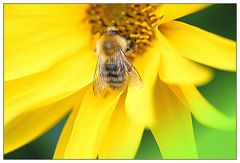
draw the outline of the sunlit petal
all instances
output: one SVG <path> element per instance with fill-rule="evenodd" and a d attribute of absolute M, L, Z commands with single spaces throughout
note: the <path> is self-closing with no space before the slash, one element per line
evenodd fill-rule
<path fill-rule="evenodd" d="M 236 121 L 235 117 L 228 117 L 219 111 L 204 98 L 200 93 L 195 86 L 191 85 L 180 86 L 172 85 L 168 85 L 171 89 L 186 106 L 192 113 L 197 120 L 201 123 L 209 127 L 215 128 L 223 130 L 235 130 L 236 128 Z"/>
<path fill-rule="evenodd" d="M 160 148 L 163 159 L 197 159 L 197 150 L 194 137 L 192 123 L 191 114 L 180 101 L 170 89 L 164 84 L 159 79 L 156 84 L 155 91 L 155 97 L 154 95 L 155 103 L 155 114 L 157 118 L 157 122 L 153 124 L 150 128 Z"/>
<path fill-rule="evenodd" d="M 83 50 L 83 54 L 76 54 L 72 57 L 60 62 L 50 70 L 40 73 L 35 74 L 27 77 L 11 81 L 5 82 L 4 85 L 4 97 L 5 119 L 5 123 L 7 123 L 23 112 L 29 110 L 33 110 L 40 107 L 64 98 L 70 95 L 89 84 L 93 80 L 93 76 L 97 57 L 94 53 L 89 50 Z"/>
<path fill-rule="evenodd" d="M 88 91 L 89 87 L 88 85 L 87 87 L 81 90 L 81 93 L 79 97 L 75 102 L 76 104 L 73 109 L 67 121 L 64 126 L 63 131 L 62 131 L 55 150 L 53 158 L 56 159 L 60 159 L 64 158 L 65 150 L 71 135 L 75 120 L 76 117 L 78 113 L 79 109 L 79 107 L 82 101 L 82 97 L 83 97 L 87 89 Z"/>
<path fill-rule="evenodd" d="M 218 69 L 232 71 L 236 71 L 236 42 L 216 35 L 208 32 L 196 27 L 189 25 L 185 23 L 176 21 L 173 21 L 166 24 L 160 26 L 161 31 L 171 43 L 171 44 L 177 48 L 181 51 L 181 55 L 195 61 Z"/>
<path fill-rule="evenodd" d="M 149 47 L 148 51 L 142 55 L 138 56 L 133 62 L 136 69 L 138 71 L 142 78 L 143 82 L 143 88 L 137 90 L 131 87 L 129 87 L 128 92 L 126 97 L 125 106 L 128 116 L 133 119 L 139 123 L 146 125 L 153 123 L 154 119 L 154 103 L 153 99 L 154 85 L 158 76 L 158 71 L 160 60 L 159 42 L 155 41 L 157 42 L 153 42 L 152 47 Z"/>
<path fill-rule="evenodd" d="M 115 93 L 109 94 L 106 98 L 98 97 L 94 96 L 92 87 L 90 87 L 85 94 L 81 103 L 79 110 L 75 119 L 73 125 L 70 138 L 68 141 L 64 154 L 64 158 L 79 159 L 79 158 L 88 159 L 93 159 L 97 157 L 97 153 L 99 149 L 107 129 L 112 114 L 114 110 L 119 99 L 120 93 Z"/>
<path fill-rule="evenodd" d="M 71 136 L 71 134 L 75 120 L 76 117 L 79 110 L 79 108 L 77 108 L 73 110 L 70 115 L 62 131 L 55 150 L 54 154 L 53 159 L 62 159 L 64 158 L 65 150 L 67 146 L 69 140 Z"/>
<path fill-rule="evenodd" d="M 100 149 L 98 156 L 99 159 L 134 159 L 139 147 L 144 129 L 144 126 L 137 123 L 131 120 L 126 113 L 126 111 L 124 107 L 124 103 L 125 97 L 121 98 L 113 114 L 105 137 Z"/>
<path fill-rule="evenodd" d="M 4 125 L 4 153 L 7 153 L 12 151 L 22 146 L 36 138 L 45 132 L 57 123 L 69 110 L 73 108 L 76 103 L 80 100 L 81 100 L 81 91 L 77 92 L 79 93 L 76 93 L 71 96 L 57 102 L 37 109 L 37 110 L 26 112 L 21 114 L 9 123 L 6 125 Z M 3 117 L 7 117 L 6 113 Z"/>
<path fill-rule="evenodd" d="M 209 4 L 164 4 L 160 6 L 156 12 L 156 14 L 160 17 L 160 21 L 159 21 L 161 24 L 172 21 L 172 20 L 188 15 L 203 9 L 209 6 Z"/>
<path fill-rule="evenodd" d="M 89 28 L 83 21 L 85 14 L 86 5 L 78 4 L 12 4 L 5 4 L 4 7 L 4 78 L 5 81 L 11 80 L 29 75 L 35 73 L 43 71 L 49 68 L 60 60 L 69 56 L 73 53 L 81 53 L 80 50 L 83 46 L 89 43 L 90 36 Z"/>
<path fill-rule="evenodd" d="M 180 55 L 181 52 L 176 49 L 171 43 L 169 43 L 167 39 L 159 32 L 159 34 L 157 38 L 160 42 L 159 46 L 161 53 L 160 60 L 159 75 L 161 79 L 167 83 L 176 84 L 187 84 L 202 85 L 206 83 L 212 79 L 213 75 L 212 71 L 209 69 L 188 59 L 187 59 Z"/>

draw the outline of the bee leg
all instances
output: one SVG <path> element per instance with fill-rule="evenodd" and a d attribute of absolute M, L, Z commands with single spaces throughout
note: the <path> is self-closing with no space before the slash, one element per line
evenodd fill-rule
<path fill-rule="evenodd" d="M 130 44 L 129 45 L 125 51 L 126 52 L 130 51 L 135 45 L 135 41 L 131 40 Z"/>

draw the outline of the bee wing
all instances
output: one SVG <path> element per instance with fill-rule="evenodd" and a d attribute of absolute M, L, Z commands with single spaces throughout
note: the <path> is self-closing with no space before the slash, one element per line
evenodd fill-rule
<path fill-rule="evenodd" d="M 135 68 L 128 59 L 125 55 L 123 51 L 121 50 L 120 49 L 119 56 L 123 62 L 124 65 L 126 70 L 127 70 L 128 76 L 129 74 L 129 78 L 130 80 L 129 85 L 135 87 L 133 88 L 139 89 L 143 87 L 143 83 L 141 78 L 139 74 Z"/>
<path fill-rule="evenodd" d="M 93 84 L 93 91 L 95 96 L 100 96 L 104 94 L 106 87 L 106 85 L 104 81 L 101 77 L 100 71 L 101 71 L 102 62 L 103 62 L 100 57 L 100 55 L 99 55 L 96 66 L 94 75 Z"/>

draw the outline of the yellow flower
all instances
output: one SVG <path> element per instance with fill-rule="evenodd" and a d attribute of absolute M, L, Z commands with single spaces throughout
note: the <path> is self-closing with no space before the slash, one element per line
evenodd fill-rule
<path fill-rule="evenodd" d="M 8 153 L 20 147 L 41 135 L 54 125 L 70 111 L 71 113 L 62 132 L 53 158 L 134 158 L 139 146 L 144 129 L 151 129 L 164 159 L 183 158 L 198 158 L 192 126 L 191 114 L 201 123 L 210 127 L 225 130 L 235 130 L 235 119 L 227 117 L 212 106 L 198 91 L 196 86 L 202 85 L 210 81 L 213 76 L 213 72 L 202 64 L 226 71 L 236 71 L 236 46 L 235 42 L 210 33 L 196 27 L 174 20 L 197 11 L 208 6 L 204 4 L 172 4 L 150 5 L 118 5 L 48 4 L 4 4 L 4 125 L 4 153 Z M 94 51 L 96 41 L 107 28 L 105 27 L 115 25 L 125 34 L 136 40 L 136 45 L 130 58 L 143 79 L 144 87 L 138 90 L 130 88 L 122 94 L 113 94 L 106 98 L 98 98 L 93 95 L 92 83 L 97 57 Z"/>

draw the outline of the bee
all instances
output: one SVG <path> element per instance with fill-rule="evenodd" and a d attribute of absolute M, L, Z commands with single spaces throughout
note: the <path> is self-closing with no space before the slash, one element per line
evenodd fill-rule
<path fill-rule="evenodd" d="M 93 87 L 93 91 L 95 96 L 103 96 L 106 92 L 113 91 L 120 91 L 126 89 L 128 85 L 131 85 L 138 89 L 143 86 L 142 80 L 139 74 L 131 63 L 125 55 L 125 53 L 129 52 L 134 46 L 133 40 L 128 46 L 128 42 L 127 38 L 121 35 L 116 27 L 108 27 L 106 32 L 101 36 L 96 45 L 96 50 L 98 57 L 97 63 L 94 75 Z"/>

